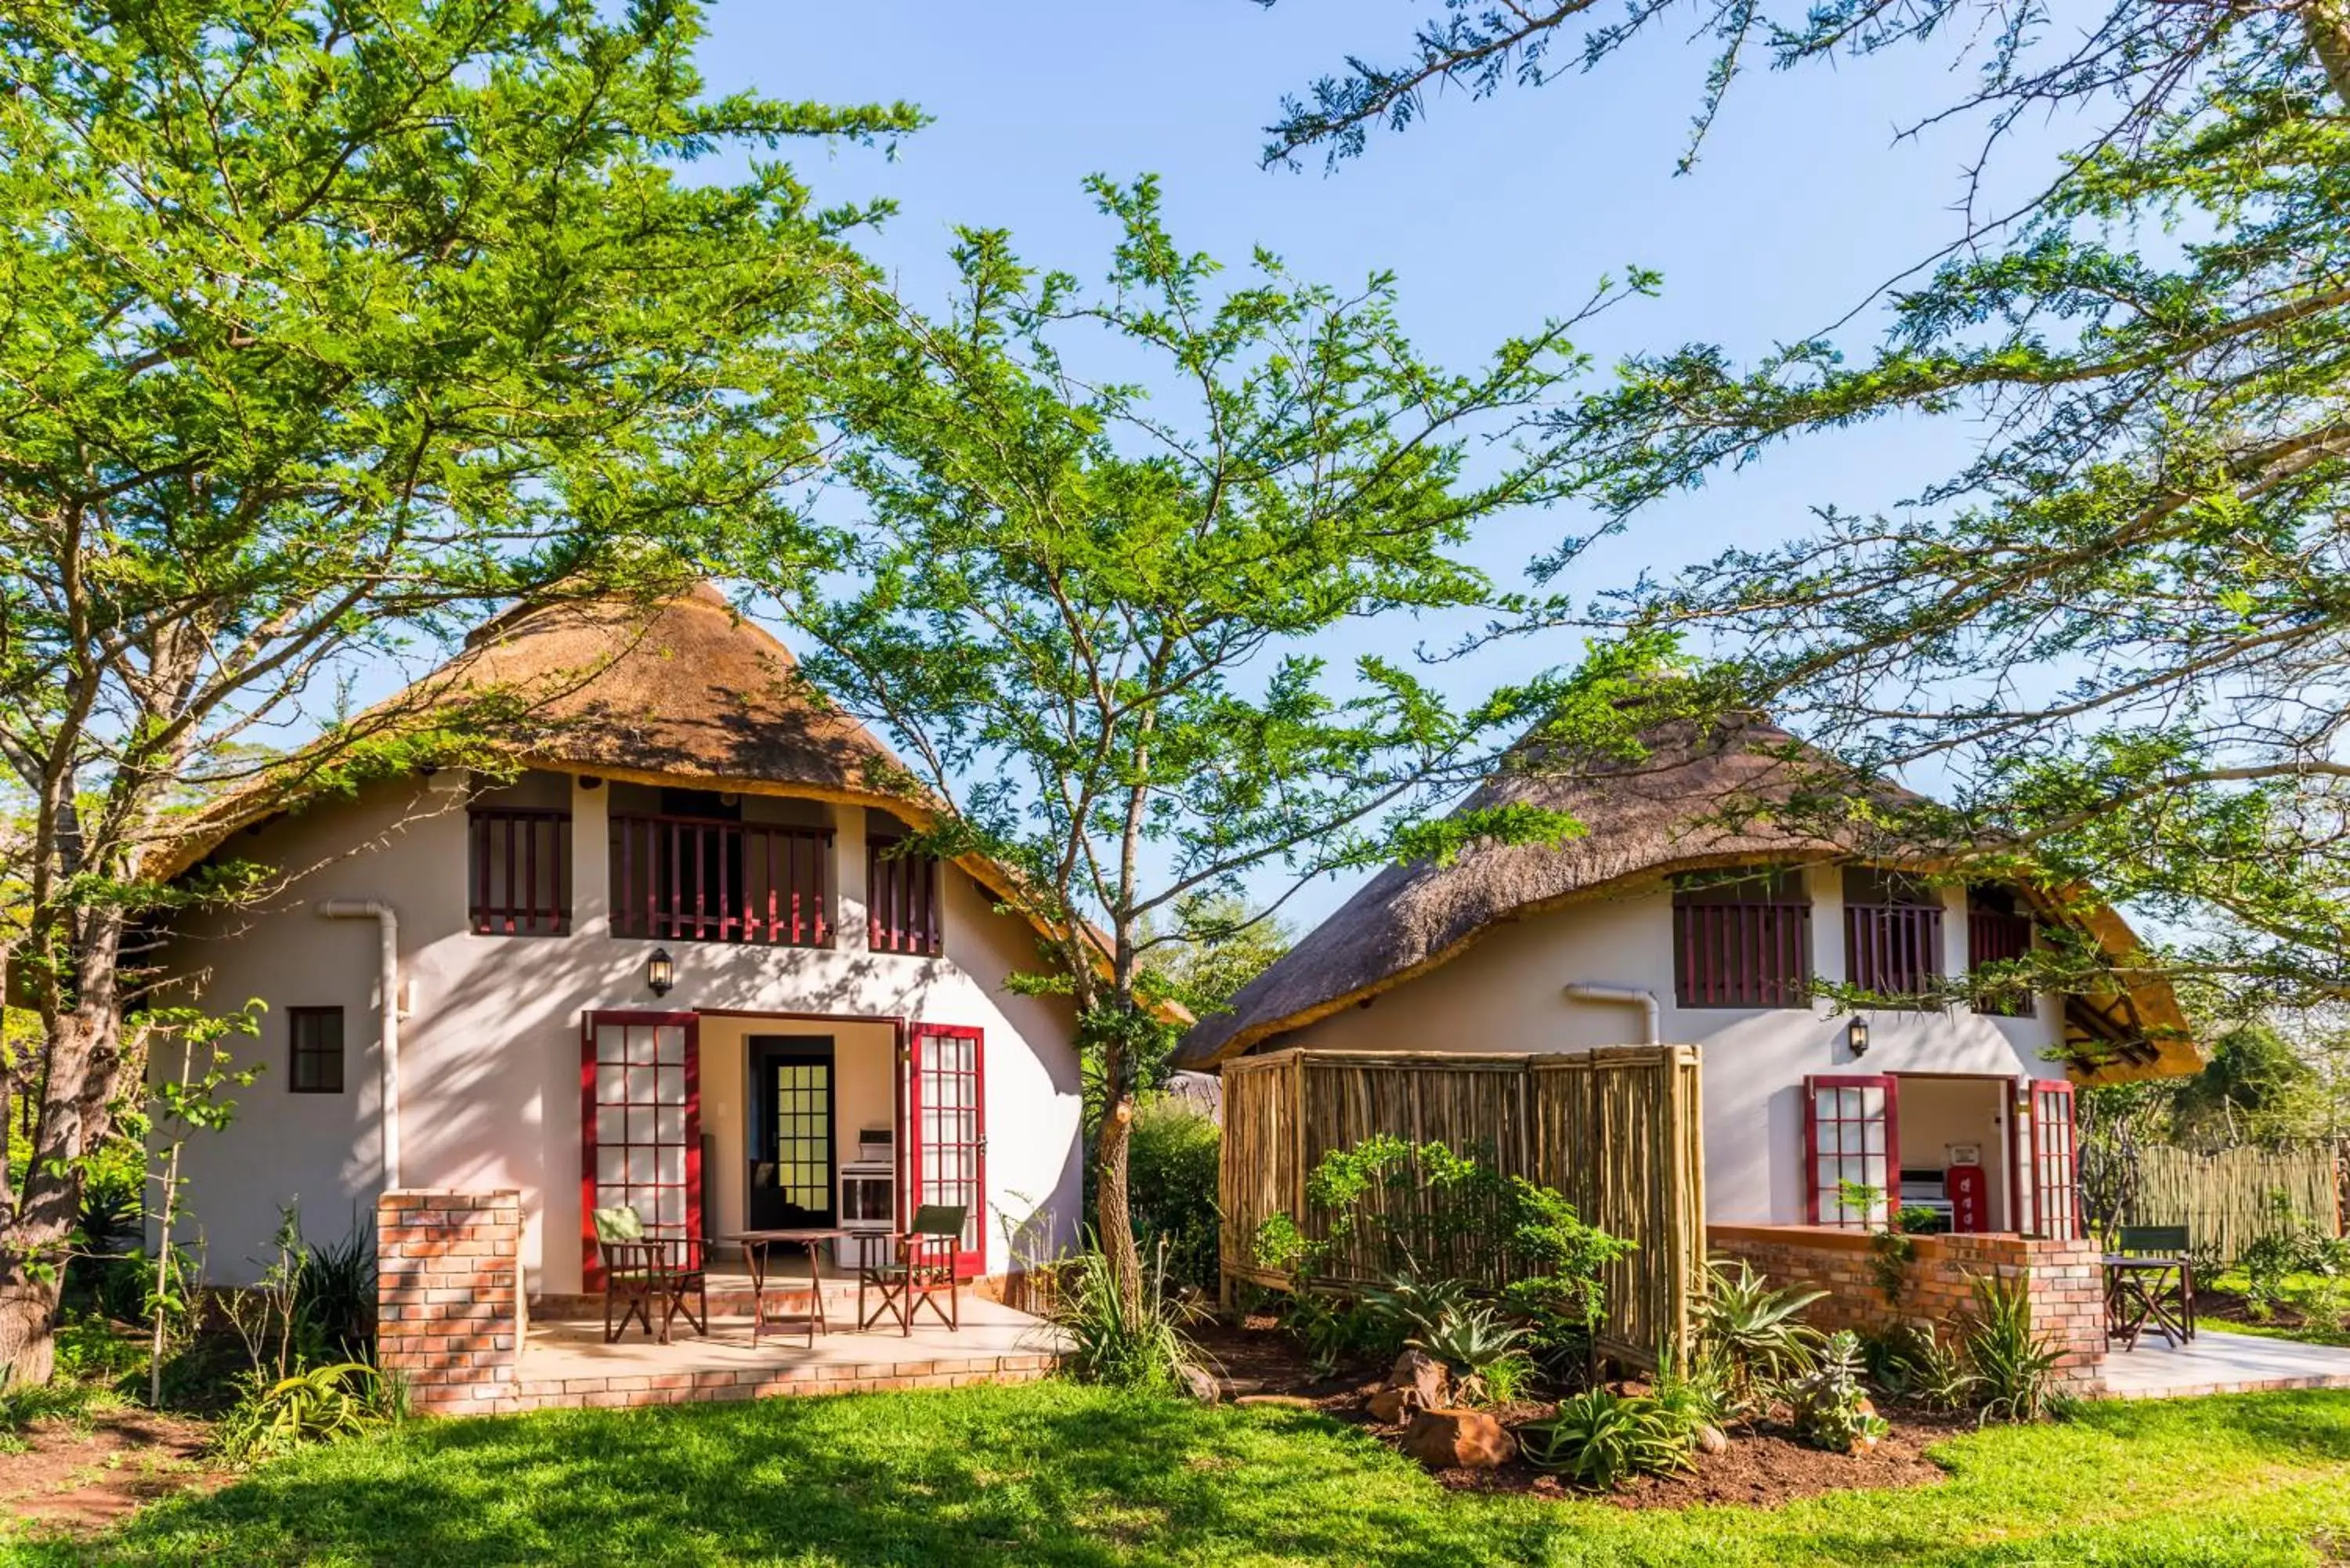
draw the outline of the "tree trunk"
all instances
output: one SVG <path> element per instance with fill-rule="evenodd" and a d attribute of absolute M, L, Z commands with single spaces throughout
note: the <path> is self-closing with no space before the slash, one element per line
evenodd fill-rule
<path fill-rule="evenodd" d="M 2303 11 L 2304 26 L 2315 54 L 2336 95 L 2345 107 L 2350 107 L 2350 0 L 2306 0 Z"/>
<path fill-rule="evenodd" d="M 21 1171 L 15 1212 L 0 1224 L 0 1371 L 13 1386 L 45 1383 L 52 1373 L 54 1335 L 68 1241 L 76 1223 L 84 1172 L 83 1158 L 94 1135 L 100 1134 L 118 1063 L 119 1023 L 106 1006 L 87 1000 L 73 1012 L 56 1016 L 42 1044 L 46 1074 L 34 1147 Z"/>
<path fill-rule="evenodd" d="M 1097 1224 L 1099 1244 L 1123 1303 L 1130 1313 L 1140 1306 L 1140 1266 L 1128 1199 L 1128 1148 L 1132 1106 L 1130 1097 L 1114 1089 L 1106 1106 L 1097 1142 Z"/>
<path fill-rule="evenodd" d="M 54 1363 L 54 1335 L 63 1274 L 61 1265 L 45 1275 L 32 1275 L 18 1268 L 0 1282 L 0 1386 L 17 1387 L 47 1384 L 52 1374 Z M 13 1225 L 5 1234 L 12 1254 L 27 1228 Z M 45 1239 L 52 1245 L 64 1241 L 63 1231 Z M 26 1236 L 36 1244 L 43 1239 Z"/>

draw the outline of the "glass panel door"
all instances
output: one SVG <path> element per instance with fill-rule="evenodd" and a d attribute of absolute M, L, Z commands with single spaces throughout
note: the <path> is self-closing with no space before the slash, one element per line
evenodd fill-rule
<path fill-rule="evenodd" d="M 910 1189 L 910 1210 L 927 1204 L 960 1205 L 965 1209 L 963 1240 L 957 1270 L 967 1276 L 983 1272 L 985 1223 L 983 1064 L 982 1033 L 974 1028 L 921 1024 L 913 1027 L 905 1090 L 909 1133 L 906 1153 Z"/>
<path fill-rule="evenodd" d="M 653 1237 L 698 1237 L 702 1234 L 697 1021 L 691 1013 L 591 1012 L 582 1022 L 582 1229 L 585 1271 L 589 1289 L 601 1288 L 601 1273 L 594 1241 L 594 1209 L 632 1207 Z"/>
<path fill-rule="evenodd" d="M 1805 1177 L 1808 1215 L 1811 1223 L 1871 1229 L 1887 1223 L 1898 1182 L 1898 1096 L 1890 1076 L 1819 1075 L 1805 1079 Z"/>
<path fill-rule="evenodd" d="M 2063 1081 L 2034 1081 L 2031 1086 L 2030 1147 L 2035 1227 L 2042 1235 L 2072 1241 L 2081 1236 L 2074 1129 L 2074 1107 L 2072 1084 Z"/>
<path fill-rule="evenodd" d="M 827 1226 L 837 1224 L 835 1190 L 836 1145 L 833 1042 L 826 1037 L 752 1036 L 748 1043 L 752 1091 L 747 1145 L 751 1154 L 749 1221 L 756 1230 Z"/>

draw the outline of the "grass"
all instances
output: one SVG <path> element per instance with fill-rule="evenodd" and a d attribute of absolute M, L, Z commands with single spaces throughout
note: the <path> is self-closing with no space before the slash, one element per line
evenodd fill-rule
<path fill-rule="evenodd" d="M 14 1563 L 461 1564 L 596 1563 L 857 1564 L 1020 1563 L 1047 1568 L 1101 1568 L 1108 1563 L 1305 1564 L 1764 1565 L 1844 1562 L 1960 1567 L 2080 1563 L 2172 1568 L 2317 1563 L 2322 1545 L 2350 1539 L 2350 1392 L 2093 1407 L 2066 1424 L 1967 1433 L 1936 1451 L 1951 1473 L 1938 1488 L 1816 1498 L 1765 1512 L 1706 1508 L 1671 1513 L 1449 1493 L 1365 1434 L 1305 1411 L 1218 1408 L 1053 1383 L 1028 1386 L 428 1423 L 277 1461 L 224 1491 L 157 1504 L 96 1542 L 0 1538 L 0 1559 Z"/>

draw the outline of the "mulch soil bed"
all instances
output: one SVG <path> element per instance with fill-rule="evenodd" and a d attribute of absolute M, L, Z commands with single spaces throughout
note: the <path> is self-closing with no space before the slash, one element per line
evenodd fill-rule
<path fill-rule="evenodd" d="M 2343 1325 L 2337 1321 L 2314 1320 L 2288 1302 L 2277 1302 L 2265 1318 L 2253 1315 L 2241 1293 L 2211 1288 L 2199 1282 L 2195 1293 L 2195 1312 L 2198 1322 L 2238 1324 L 2257 1327 L 2289 1329 L 2315 1327 L 2339 1330 Z"/>
<path fill-rule="evenodd" d="M 100 1529 L 145 1503 L 178 1490 L 223 1485 L 230 1477 L 210 1453 L 211 1429 L 203 1423 L 133 1407 L 35 1422 L 21 1436 L 22 1450 L 0 1453 L 0 1517 L 43 1529 L 78 1532 Z"/>
<path fill-rule="evenodd" d="M 1924 1452 L 1930 1445 L 1972 1427 L 1971 1417 L 1886 1410 L 1891 1431 L 1871 1451 L 1859 1454 L 1832 1454 L 1801 1444 L 1785 1429 L 1763 1423 L 1731 1431 L 1728 1449 L 1718 1455 L 1697 1454 L 1691 1471 L 1637 1478 L 1615 1492 L 1596 1493 L 1575 1488 L 1520 1459 L 1492 1469 L 1445 1469 L 1432 1472 L 1439 1483 L 1454 1490 L 1602 1501 L 1627 1509 L 1678 1508 L 1708 1504 L 1765 1507 L 1836 1490 L 1896 1489 L 1937 1484 L 1947 1473 Z M 1391 1444 L 1399 1441 L 1404 1428 L 1375 1422 L 1367 1406 L 1384 1383 L 1384 1369 L 1356 1368 L 1336 1376 L 1317 1377 L 1296 1345 L 1271 1316 L 1253 1315 L 1239 1325 L 1218 1323 L 1194 1337 L 1219 1366 L 1231 1396 L 1311 1407 L 1335 1418 L 1363 1426 Z M 1525 1404 L 1489 1411 L 1510 1427 L 1553 1413 L 1549 1405 Z"/>

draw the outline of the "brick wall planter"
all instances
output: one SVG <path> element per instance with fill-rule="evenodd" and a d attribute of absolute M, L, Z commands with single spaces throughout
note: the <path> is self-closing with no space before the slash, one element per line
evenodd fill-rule
<path fill-rule="evenodd" d="M 1905 1323 L 1944 1327 L 1962 1314 L 1971 1300 L 1970 1276 L 1981 1275 L 2023 1280 L 2031 1294 L 2034 1330 L 2060 1348 L 2058 1377 L 2068 1392 L 2089 1397 L 2104 1393 L 2103 1364 L 2106 1350 L 2100 1254 L 2091 1241 L 2053 1241 L 2002 1234 L 1916 1237 L 1900 1303 L 1889 1303 L 1877 1282 L 1868 1235 L 1856 1231 L 1794 1226 L 1709 1226 L 1709 1248 L 1714 1255 L 1742 1259 L 1778 1285 L 1808 1284 L 1830 1293 L 1804 1314 L 1822 1328 L 1880 1329 Z"/>
<path fill-rule="evenodd" d="M 384 1371 L 404 1379 L 413 1408 L 435 1414 L 484 1413 L 511 1407 L 525 1323 L 519 1256 L 522 1229 L 521 1199 L 518 1190 L 467 1191 L 420 1189 L 386 1191 L 378 1201 L 379 1362 Z"/>

